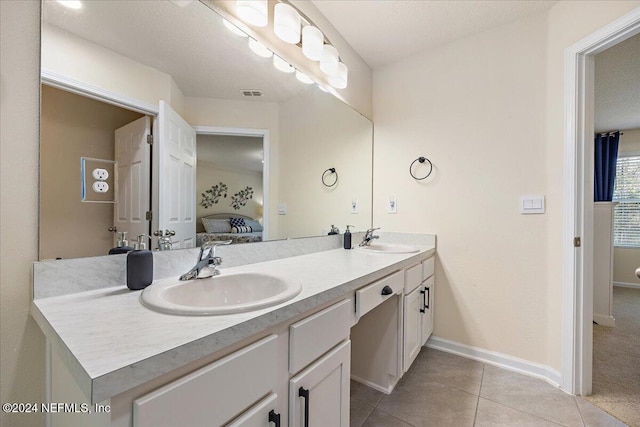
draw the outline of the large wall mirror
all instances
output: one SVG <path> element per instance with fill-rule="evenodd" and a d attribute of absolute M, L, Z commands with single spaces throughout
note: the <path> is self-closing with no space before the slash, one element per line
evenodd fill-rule
<path fill-rule="evenodd" d="M 315 84 L 305 84 L 274 66 L 274 59 L 258 56 L 248 48 L 248 38 L 232 33 L 217 13 L 200 1 L 83 1 L 81 9 L 70 9 L 57 2 L 44 0 L 43 4 L 42 45 L 40 260 L 106 255 L 117 243 L 119 232 L 127 231 L 130 246 L 138 233 L 152 236 L 144 240 L 151 249 L 176 249 L 196 246 L 204 241 L 232 239 L 236 243 L 325 235 L 334 223 L 342 231 L 347 223 L 362 231 L 371 225 L 372 199 L 372 122 Z M 163 246 L 159 234 L 173 233 L 170 245 Z M 243 218 L 245 226 L 229 223 L 228 217 Z M 109 177 L 105 179 L 95 169 L 107 170 Z"/>

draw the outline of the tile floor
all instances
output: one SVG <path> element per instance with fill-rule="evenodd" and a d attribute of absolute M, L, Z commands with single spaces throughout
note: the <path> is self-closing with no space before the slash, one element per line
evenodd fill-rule
<path fill-rule="evenodd" d="M 351 381 L 351 427 L 408 427 L 435 426 L 439 427 L 492 426 L 526 427 L 533 426 L 602 427 L 626 425 L 583 399 L 569 395 L 543 381 L 457 356 L 424 347 L 415 362 L 389 396 L 356 382 Z"/>

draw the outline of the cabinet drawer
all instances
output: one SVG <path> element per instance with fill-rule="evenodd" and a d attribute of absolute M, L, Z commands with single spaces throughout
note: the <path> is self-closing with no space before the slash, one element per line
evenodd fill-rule
<path fill-rule="evenodd" d="M 422 281 L 423 281 L 434 275 L 435 267 L 435 256 L 434 256 L 422 262 Z"/>
<path fill-rule="evenodd" d="M 356 316 L 360 317 L 368 312 L 394 295 L 402 292 L 403 288 L 403 272 L 400 271 L 377 281 L 363 288 L 356 291 Z M 387 286 L 391 287 L 392 292 L 383 294 L 383 290 Z"/>
<path fill-rule="evenodd" d="M 194 372 L 138 399 L 133 402 L 133 418 L 135 427 L 160 427 L 222 425 L 232 419 L 266 395 L 277 386 L 277 336 L 272 335 L 264 339 Z"/>
<path fill-rule="evenodd" d="M 273 393 L 253 406 L 232 422 L 226 425 L 225 427 L 273 427 L 269 420 L 269 415 L 270 411 L 273 411 L 275 416 L 279 415 L 274 409 L 277 402 L 277 394 Z"/>
<path fill-rule="evenodd" d="M 289 337 L 290 341 L 289 368 L 290 373 L 294 374 L 312 362 L 344 339 L 350 335 L 350 320 L 352 299 L 347 299 L 290 326 L 290 332 Z"/>
<path fill-rule="evenodd" d="M 418 264 L 405 270 L 404 279 L 404 288 L 405 294 L 408 294 L 420 285 L 422 281 L 422 265 Z"/>

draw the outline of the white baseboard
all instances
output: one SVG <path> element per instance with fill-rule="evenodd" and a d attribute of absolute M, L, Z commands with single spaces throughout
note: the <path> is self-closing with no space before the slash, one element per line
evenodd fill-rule
<path fill-rule="evenodd" d="M 350 376 L 351 380 L 358 382 L 383 393 L 387 394 L 387 395 L 391 394 L 397 383 L 397 379 L 393 384 L 391 384 L 386 388 L 376 383 L 369 381 L 363 379 L 353 375 Z"/>
<path fill-rule="evenodd" d="M 614 327 L 615 327 L 615 319 L 613 316 L 596 314 L 594 312 L 593 317 L 593 321 L 599 325 L 601 326 Z"/>
<path fill-rule="evenodd" d="M 562 380 L 560 372 L 548 366 L 522 359 L 480 348 L 470 346 L 453 341 L 438 337 L 432 335 L 426 343 L 427 347 L 464 357 L 511 371 L 519 373 L 543 380 L 556 387 L 560 387 Z"/>
<path fill-rule="evenodd" d="M 640 283 L 636 283 L 620 282 L 613 282 L 613 286 L 620 287 L 631 288 L 640 289 Z"/>

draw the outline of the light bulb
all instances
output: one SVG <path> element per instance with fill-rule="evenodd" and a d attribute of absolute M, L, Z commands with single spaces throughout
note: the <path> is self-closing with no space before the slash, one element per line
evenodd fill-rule
<path fill-rule="evenodd" d="M 259 27 L 265 27 L 268 23 L 268 4 L 267 0 L 236 0 L 236 10 L 240 18 L 245 22 L 251 25 Z"/>
<path fill-rule="evenodd" d="M 78 9 L 82 8 L 82 4 L 81 1 L 77 0 L 57 0 L 60 4 L 66 7 L 77 10 Z"/>
<path fill-rule="evenodd" d="M 322 32 L 317 28 L 310 25 L 306 26 L 302 29 L 302 50 L 304 55 L 308 58 L 315 61 L 319 61 L 322 56 L 324 40 L 324 36 Z"/>
<path fill-rule="evenodd" d="M 223 22 L 224 26 L 234 34 L 243 37 L 248 37 L 248 35 L 243 31 L 229 21 L 223 18 Z"/>
<path fill-rule="evenodd" d="M 249 46 L 252 51 L 259 56 L 267 58 L 271 57 L 274 53 L 266 47 L 264 45 L 252 38 L 249 38 Z"/>
<path fill-rule="evenodd" d="M 320 68 L 323 72 L 329 76 L 335 75 L 338 71 L 339 56 L 336 48 L 331 45 L 327 44 L 323 46 L 323 53 L 320 62 Z"/>
<path fill-rule="evenodd" d="M 301 33 L 301 20 L 300 16 L 293 6 L 283 3 L 279 3 L 275 5 L 274 12 L 274 33 L 282 40 L 291 44 L 296 44 L 300 41 Z"/>
<path fill-rule="evenodd" d="M 340 62 L 338 65 L 338 69 L 336 74 L 334 76 L 330 76 L 328 80 L 331 85 L 335 88 L 339 89 L 343 89 L 347 87 L 348 73 L 348 68 L 344 63 Z"/>
<path fill-rule="evenodd" d="M 295 68 L 288 63 L 277 55 L 273 55 L 273 64 L 275 68 L 283 72 L 287 73 L 291 73 L 295 71 Z"/>
<path fill-rule="evenodd" d="M 302 72 L 298 70 L 296 70 L 296 78 L 301 82 L 307 84 L 312 84 L 313 82 L 313 80 L 307 76 L 307 75 Z"/>

